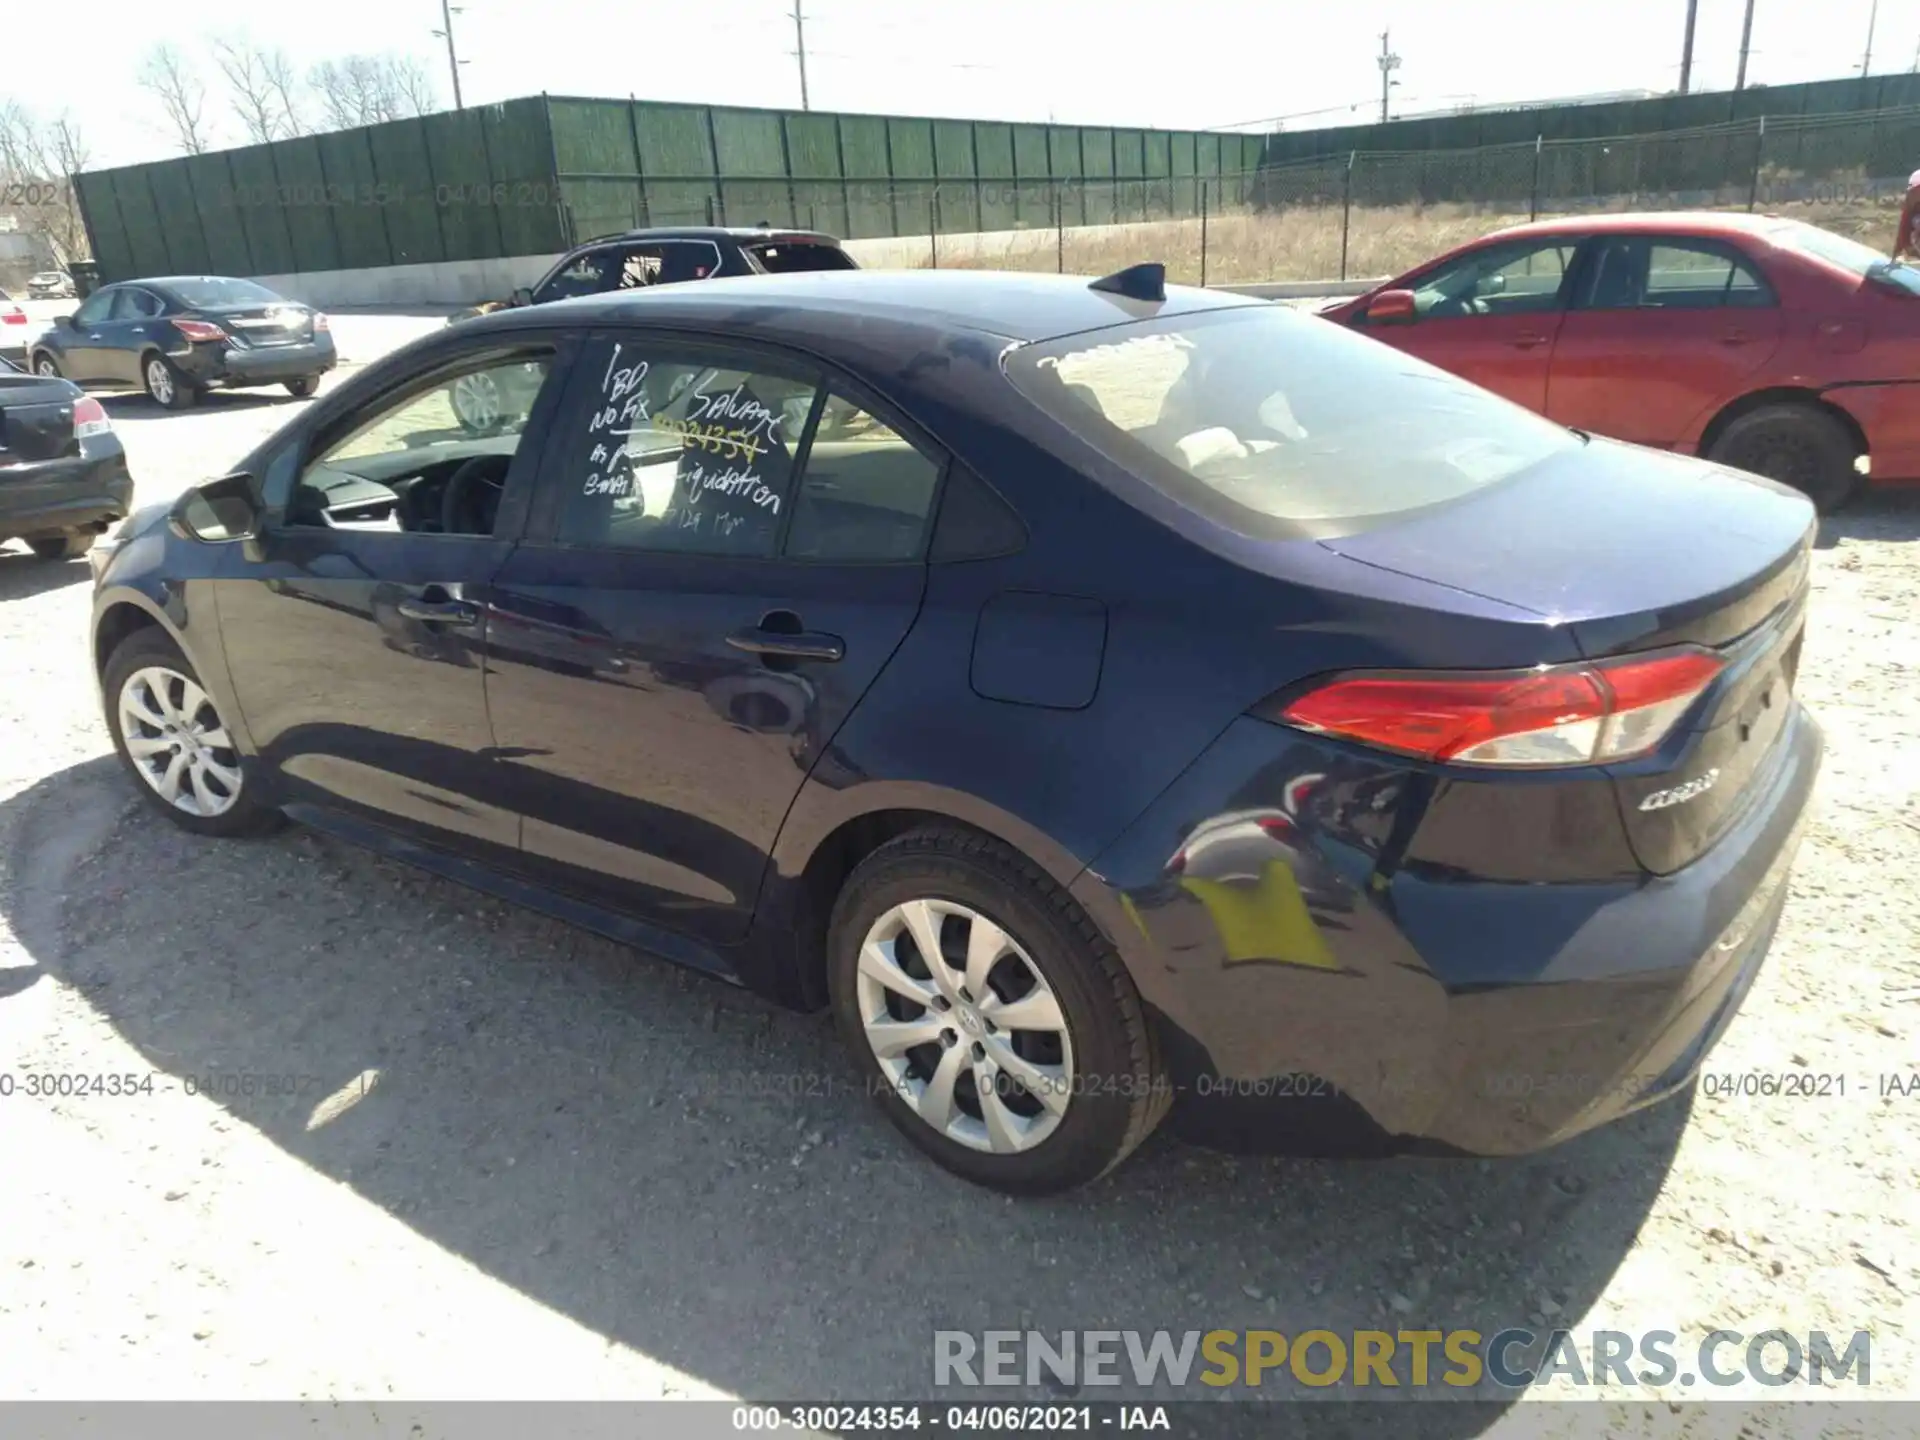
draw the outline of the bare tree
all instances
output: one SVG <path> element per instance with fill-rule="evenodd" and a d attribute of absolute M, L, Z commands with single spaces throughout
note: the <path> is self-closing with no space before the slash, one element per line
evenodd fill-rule
<path fill-rule="evenodd" d="M 413 54 L 397 54 L 388 57 L 387 64 L 392 87 L 406 112 L 416 116 L 428 114 L 439 107 L 438 94 L 433 73 Z"/>
<path fill-rule="evenodd" d="M 268 54 L 264 62 L 264 75 L 277 100 L 286 132 L 289 136 L 305 134 L 307 130 L 301 93 L 301 82 L 293 67 L 293 63 L 285 51 L 277 48 Z"/>
<path fill-rule="evenodd" d="M 147 51 L 136 81 L 159 102 L 181 152 L 188 154 L 203 154 L 209 146 L 209 128 L 204 118 L 205 89 L 189 61 L 172 44 L 161 42 Z"/>
<path fill-rule="evenodd" d="M 351 128 L 429 112 L 435 106 L 436 98 L 431 75 L 414 56 L 399 54 L 380 55 L 351 55 L 318 63 L 310 74 L 310 83 L 319 100 L 325 120 L 331 128 Z"/>
<path fill-rule="evenodd" d="M 88 243 L 70 178 L 87 165 L 91 152 L 76 122 L 65 112 L 52 121 L 42 121 L 15 101 L 0 102 L 0 181 L 6 182 L 0 189 L 19 200 L 9 207 L 27 231 L 46 236 L 58 259 L 67 260 L 88 254 Z"/>
<path fill-rule="evenodd" d="M 221 38 L 212 42 L 215 61 L 230 89 L 229 101 L 252 142 L 265 143 L 300 132 L 293 108 L 295 100 L 291 63 L 283 51 L 266 51 L 249 40 Z"/>

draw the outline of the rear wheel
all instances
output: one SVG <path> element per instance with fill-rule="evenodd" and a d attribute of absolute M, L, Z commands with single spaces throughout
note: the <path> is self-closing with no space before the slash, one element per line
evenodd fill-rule
<path fill-rule="evenodd" d="M 855 869 L 835 904 L 829 932 L 829 988 L 841 1032 L 889 1118 L 912 1142 L 949 1171 L 976 1183 L 1015 1194 L 1052 1194 L 1094 1179 L 1115 1167 L 1153 1131 L 1171 1099 L 1144 1006 L 1115 952 L 1064 891 L 1023 857 L 989 838 L 958 830 L 928 829 L 907 834 L 879 848 Z"/>
<path fill-rule="evenodd" d="M 320 383 L 320 376 L 307 376 L 285 382 L 285 387 L 289 394 L 297 398 L 307 398 L 316 394 Z"/>
<path fill-rule="evenodd" d="M 56 536 L 36 538 L 26 541 L 32 553 L 41 560 L 58 561 L 77 558 L 85 554 L 90 547 L 92 535 L 74 532 Z"/>
<path fill-rule="evenodd" d="M 1710 447 L 1706 458 L 1721 464 L 1758 474 L 1802 490 L 1823 514 L 1839 508 L 1853 496 L 1861 480 L 1855 468 L 1857 448 L 1852 437 L 1838 419 L 1820 410 L 1804 404 L 1776 404 L 1758 407 L 1731 422 Z"/>
<path fill-rule="evenodd" d="M 455 416 L 462 428 L 471 434 L 482 435 L 491 433 L 499 427 L 506 407 L 499 383 L 491 374 L 482 372 L 461 376 L 452 383 L 449 400 Z"/>
<path fill-rule="evenodd" d="M 202 686 L 191 663 L 166 635 L 152 628 L 137 631 L 116 647 L 102 674 L 107 721 L 116 750 L 147 800 L 175 823 L 194 833 L 223 836 L 266 833 L 282 822 L 280 811 L 263 802 L 223 718 Z"/>
<path fill-rule="evenodd" d="M 142 373 L 146 393 L 153 402 L 165 409 L 178 410 L 190 407 L 197 397 L 194 388 L 164 356 L 150 353 L 143 362 Z"/>

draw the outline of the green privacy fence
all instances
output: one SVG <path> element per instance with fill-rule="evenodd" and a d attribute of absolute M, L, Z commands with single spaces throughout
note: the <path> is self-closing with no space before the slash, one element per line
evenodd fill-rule
<path fill-rule="evenodd" d="M 103 280 L 169 273 L 279 274 L 552 254 L 585 237 L 635 226 L 704 223 L 802 225 L 853 238 L 955 234 L 1192 217 L 1207 189 L 1216 204 L 1248 199 L 1263 147 L 1259 136 L 785 111 L 543 96 L 262 145 L 77 175 L 76 191 Z"/>
<path fill-rule="evenodd" d="M 1920 72 L 1775 86 L 1751 86 L 1743 90 L 1670 95 L 1615 102 L 1509 108 L 1281 133 L 1268 137 L 1264 161 L 1271 164 L 1371 152 L 1457 151 L 1495 146 L 1680 132 L 1726 126 L 1751 128 L 1763 114 L 1771 127 L 1809 117 L 1862 115 L 1866 112 L 1920 106 Z M 1916 157 L 1902 174 L 1920 164 Z"/>

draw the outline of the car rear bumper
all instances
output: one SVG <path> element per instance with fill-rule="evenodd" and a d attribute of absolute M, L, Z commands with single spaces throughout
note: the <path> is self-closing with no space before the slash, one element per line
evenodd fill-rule
<path fill-rule="evenodd" d="M 1177 1097 L 1173 1123 L 1189 1137 L 1237 1149 L 1302 1148 L 1332 1151 L 1425 1145 L 1485 1155 L 1537 1150 L 1686 1089 L 1751 987 L 1771 940 L 1823 746 L 1817 723 L 1797 705 L 1741 818 L 1711 851 L 1672 875 L 1589 883 L 1495 883 L 1395 860 L 1408 849 L 1392 807 L 1412 803 L 1376 788 L 1352 794 L 1353 752 L 1249 719 L 1237 723 L 1073 888 L 1107 924 L 1158 1022 Z M 1266 854 L 1246 843 L 1232 859 L 1166 868 L 1200 816 L 1287 811 L 1286 791 L 1312 780 L 1321 792 Z M 1385 812 L 1387 844 L 1366 838 Z"/>
<path fill-rule="evenodd" d="M 124 452 L 117 448 L 109 454 L 0 468 L 0 538 L 23 538 L 72 530 L 102 529 L 130 513 L 133 487 Z"/>
<path fill-rule="evenodd" d="M 244 348 L 197 344 L 187 356 L 175 357 L 182 370 L 200 384 L 239 386 L 273 384 L 321 374 L 338 365 L 337 350 L 329 334 L 308 343 Z"/>

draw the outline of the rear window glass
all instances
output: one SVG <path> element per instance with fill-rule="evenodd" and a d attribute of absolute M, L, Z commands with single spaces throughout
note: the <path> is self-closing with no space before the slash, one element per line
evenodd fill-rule
<path fill-rule="evenodd" d="M 1582 442 L 1574 433 L 1423 362 L 1327 322 L 1277 305 L 1260 305 L 1103 329 L 1021 348 L 1009 356 L 1009 374 L 1021 391 L 1112 459 L 1192 510 L 1252 538 L 1345 533 L 1384 518 L 1446 502 L 1494 485 Z"/>
<path fill-rule="evenodd" d="M 168 288 L 185 306 L 198 308 L 234 305 L 286 304 L 283 297 L 251 281 L 226 278 L 196 278 L 170 282 Z"/>
<path fill-rule="evenodd" d="M 1805 223 L 1793 222 L 1774 230 L 1771 237 L 1776 243 L 1836 266 L 1857 277 L 1875 279 L 1920 295 L 1920 269 L 1910 264 L 1894 264 L 1885 253 L 1858 241 Z"/>
<path fill-rule="evenodd" d="M 746 246 L 756 261 L 766 271 L 774 274 L 830 270 L 845 270 L 857 268 L 849 255 L 836 245 L 807 242 L 777 242 Z"/>

